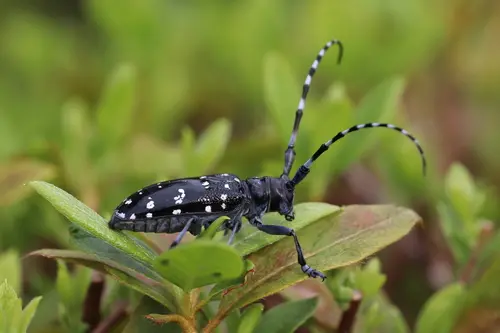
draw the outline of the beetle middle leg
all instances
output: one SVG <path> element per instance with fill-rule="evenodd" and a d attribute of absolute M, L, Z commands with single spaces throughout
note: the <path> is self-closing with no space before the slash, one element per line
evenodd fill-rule
<path fill-rule="evenodd" d="M 260 230 L 268 234 L 275 235 L 293 236 L 298 259 L 298 262 L 301 267 L 302 271 L 310 277 L 314 278 L 319 277 L 323 280 L 327 277 L 321 272 L 314 269 L 307 265 L 306 261 L 304 257 L 302 249 L 298 240 L 298 238 L 294 230 L 290 228 L 284 226 L 274 225 L 265 225 L 260 221 L 255 219 L 250 223 Z"/>
<path fill-rule="evenodd" d="M 182 230 L 177 236 L 175 240 L 171 243 L 170 248 L 171 249 L 178 245 L 181 241 L 184 236 L 189 229 L 192 223 L 195 219 L 196 218 L 190 218 L 186 223 L 186 224 Z"/>
<path fill-rule="evenodd" d="M 237 219 L 234 219 L 231 221 L 232 231 L 229 239 L 227 244 L 230 245 L 231 245 L 237 232 L 241 229 L 242 224 L 241 219 L 241 217 Z"/>

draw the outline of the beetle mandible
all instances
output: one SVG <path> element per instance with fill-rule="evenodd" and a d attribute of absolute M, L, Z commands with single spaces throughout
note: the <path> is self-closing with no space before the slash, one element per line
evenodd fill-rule
<path fill-rule="evenodd" d="M 217 174 L 159 182 L 139 190 L 128 197 L 116 208 L 109 222 L 109 227 L 116 230 L 126 230 L 140 232 L 173 233 L 179 232 L 170 248 L 176 246 L 187 232 L 197 235 L 219 217 L 228 215 L 229 219 L 223 226 L 226 232 L 231 231 L 228 244 L 232 243 L 235 235 L 241 228 L 243 216 L 247 219 L 251 225 L 268 234 L 289 236 L 293 237 L 300 267 L 302 271 L 310 277 L 326 279 L 325 274 L 307 265 L 297 235 L 293 229 L 279 225 L 267 225 L 262 222 L 263 215 L 268 212 L 277 212 L 289 221 L 294 219 L 294 201 L 295 187 L 307 176 L 314 161 L 319 157 L 334 143 L 350 133 L 367 128 L 384 127 L 397 131 L 410 139 L 418 147 L 425 174 L 426 162 L 423 150 L 416 138 L 403 129 L 391 124 L 383 123 L 368 123 L 356 125 L 338 133 L 331 139 L 321 145 L 318 149 L 297 171 L 290 180 L 289 174 L 295 159 L 295 142 L 312 79 L 323 56 L 330 47 L 337 44 L 339 51 L 337 63 L 340 63 L 343 53 L 343 44 L 337 40 L 331 40 L 321 49 L 308 72 L 296 112 L 291 136 L 285 153 L 283 173 L 278 177 L 252 177 L 244 180 L 233 174 Z"/>

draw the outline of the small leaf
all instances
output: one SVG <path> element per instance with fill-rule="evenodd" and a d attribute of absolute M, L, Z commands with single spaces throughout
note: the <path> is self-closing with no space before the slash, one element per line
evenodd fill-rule
<path fill-rule="evenodd" d="M 15 250 L 10 250 L 0 254 L 0 282 L 6 280 L 16 293 L 20 293 L 21 289 L 21 267 L 19 255 Z"/>
<path fill-rule="evenodd" d="M 218 283 L 211 289 L 207 299 L 219 299 L 221 295 L 229 292 L 236 287 L 244 285 L 245 281 L 246 281 L 249 274 L 254 271 L 254 264 L 250 260 L 246 259 L 245 262 L 245 269 L 246 273 L 242 276 L 235 279 L 228 280 Z"/>
<path fill-rule="evenodd" d="M 23 312 L 22 305 L 22 301 L 17 295 L 14 289 L 4 280 L 0 285 L 0 332 L 19 333 L 25 333 L 36 311 L 38 304 L 42 297 L 35 297 L 26 307 Z"/>
<path fill-rule="evenodd" d="M 264 308 L 263 304 L 257 303 L 258 304 L 253 304 L 249 306 L 243 311 L 237 333 L 250 333 L 254 332 L 254 329 L 257 325 L 259 321 L 262 316 L 262 312 Z"/>
<path fill-rule="evenodd" d="M 454 283 L 442 289 L 433 295 L 425 304 L 420 314 L 416 324 L 416 333 L 439 332 L 446 333 L 451 331 L 456 322 L 464 304 L 466 294 L 466 290 L 462 284 L 458 283 Z"/>
<path fill-rule="evenodd" d="M 207 241 L 198 240 L 189 243 L 180 245 L 163 253 L 155 260 L 154 267 L 159 273 L 169 281 L 180 287 L 186 292 L 196 288 L 226 280 L 234 279 L 242 275 L 244 266 L 243 260 L 237 251 L 225 244 Z"/>
<path fill-rule="evenodd" d="M 102 139 L 102 143 L 111 146 L 120 143 L 124 139 L 130 128 L 132 119 L 132 113 L 135 101 L 135 79 L 136 75 L 135 68 L 129 64 L 122 64 L 114 70 L 107 83 L 97 111 L 97 122 L 100 135 Z"/>
<path fill-rule="evenodd" d="M 332 214 L 322 217 L 300 230 L 297 234 L 309 266 L 324 271 L 353 264 L 369 256 L 406 235 L 420 219 L 418 215 L 409 209 L 388 205 L 354 205 L 345 207 L 341 214 Z M 290 285 L 297 283 L 307 278 L 298 265 L 296 251 L 290 236 L 247 256 L 255 265 L 255 273 L 250 276 L 243 287 L 237 288 L 223 298 L 220 305 L 219 311 L 226 313 L 235 307 L 241 307 L 254 301 L 279 291 Z"/>
<path fill-rule="evenodd" d="M 264 314 L 260 322 L 254 332 L 279 333 L 292 333 L 309 318 L 312 316 L 317 306 L 318 301 L 317 298 L 311 298 L 302 300 L 283 303 L 271 309 Z"/>
<path fill-rule="evenodd" d="M 39 296 L 32 299 L 25 308 L 24 308 L 20 325 L 18 333 L 22 333 L 27 332 L 27 330 L 35 314 L 39 304 L 43 297 Z"/>
<path fill-rule="evenodd" d="M 215 234 L 219 231 L 219 227 L 225 222 L 230 219 L 228 218 L 230 217 L 228 217 L 224 216 L 220 217 L 210 224 L 210 226 L 206 229 L 199 235 L 198 234 L 197 239 L 204 240 L 210 240 L 214 238 Z"/>
<path fill-rule="evenodd" d="M 380 261 L 376 258 L 370 260 L 368 264 L 362 269 L 358 270 L 354 273 L 354 283 L 355 289 L 360 290 L 363 297 L 365 299 L 369 298 L 376 295 L 382 287 L 386 280 L 386 276 L 380 272 Z"/>
<path fill-rule="evenodd" d="M 151 264 L 155 256 L 154 251 L 150 249 L 140 245 L 124 233 L 111 230 L 104 219 L 91 209 L 63 190 L 49 183 L 38 181 L 34 181 L 29 184 L 41 195 L 46 199 L 62 214 L 75 224 L 95 237 L 99 238 L 141 262 Z"/>
<path fill-rule="evenodd" d="M 198 174 L 204 174 L 209 173 L 220 160 L 222 157 L 225 151 L 231 135 L 231 123 L 226 119 L 218 119 L 209 126 L 201 135 L 196 145 L 196 158 Z"/>
<path fill-rule="evenodd" d="M 22 199 L 31 192 L 30 188 L 26 186 L 27 182 L 37 179 L 47 180 L 53 178 L 55 174 L 54 166 L 40 161 L 32 160 L 19 160 L 0 165 L 0 206 L 8 206 Z"/>

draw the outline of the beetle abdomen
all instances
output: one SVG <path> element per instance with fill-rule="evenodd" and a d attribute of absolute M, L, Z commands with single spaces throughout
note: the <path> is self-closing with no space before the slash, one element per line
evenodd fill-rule
<path fill-rule="evenodd" d="M 171 233 L 180 232 L 184 227 L 186 223 L 186 217 L 163 217 L 154 219 L 136 220 L 123 220 L 115 214 L 109 222 L 109 226 L 111 229 L 141 232 L 166 233 Z M 197 223 L 193 223 L 188 231 L 194 235 L 201 233 L 201 226 Z"/>

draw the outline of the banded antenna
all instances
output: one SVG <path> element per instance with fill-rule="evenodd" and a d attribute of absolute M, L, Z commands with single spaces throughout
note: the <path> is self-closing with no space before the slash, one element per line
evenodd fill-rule
<path fill-rule="evenodd" d="M 288 177 L 294 162 L 296 153 L 294 149 L 300 123 L 311 83 L 313 77 L 318 67 L 318 66 L 326 52 L 330 47 L 334 45 L 338 45 L 339 51 L 337 63 L 340 64 L 343 54 L 343 46 L 341 42 L 337 40 L 331 40 L 320 50 L 316 58 L 310 68 L 307 76 L 303 86 L 302 95 L 299 102 L 295 117 L 293 128 L 289 142 L 287 150 L 285 152 L 285 161 L 283 173 L 284 176 Z"/>
<path fill-rule="evenodd" d="M 426 159 L 422 148 L 418 140 L 412 135 L 404 129 L 398 127 L 392 124 L 384 123 L 367 123 L 357 125 L 338 133 L 331 139 L 321 145 L 318 149 L 297 171 L 290 183 L 294 187 L 302 181 L 306 177 L 310 170 L 311 166 L 317 158 L 321 156 L 332 144 L 349 134 L 358 130 L 362 129 L 379 127 L 383 127 L 391 129 L 396 131 L 404 135 L 408 138 L 414 143 L 418 150 L 420 154 L 422 161 L 423 172 L 425 176 L 426 170 Z"/>

